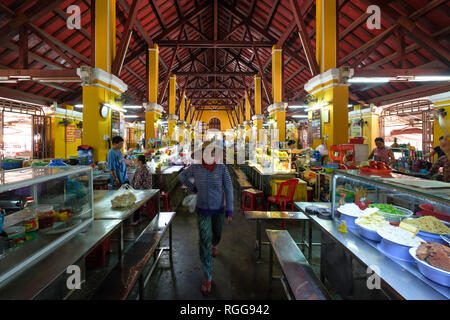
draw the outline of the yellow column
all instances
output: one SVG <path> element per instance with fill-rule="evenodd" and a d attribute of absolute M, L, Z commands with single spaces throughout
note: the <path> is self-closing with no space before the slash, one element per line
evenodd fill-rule
<path fill-rule="evenodd" d="M 316 57 L 319 67 L 321 73 L 333 68 L 336 68 L 336 0 L 316 0 Z"/>
<path fill-rule="evenodd" d="M 282 49 L 279 49 L 273 46 L 272 51 L 272 88 L 273 104 L 278 106 L 274 109 L 274 111 L 271 115 L 277 123 L 277 128 L 279 131 L 279 141 L 283 143 L 286 139 L 285 116 L 285 108 L 281 107 L 282 99 Z"/>
<path fill-rule="evenodd" d="M 170 77 L 169 86 L 169 108 L 168 129 L 169 140 L 170 145 L 171 145 L 176 142 L 176 138 L 174 137 L 173 136 L 176 124 L 178 118 L 175 114 L 176 96 L 176 76 L 174 75 Z"/>
<path fill-rule="evenodd" d="M 157 104 L 158 99 L 159 77 L 159 49 L 157 45 L 155 45 L 154 48 L 149 48 L 149 61 L 147 61 L 148 65 L 149 82 L 149 103 L 153 105 L 153 106 Z M 145 135 L 147 143 L 149 139 L 155 139 L 155 127 L 156 121 L 160 118 L 161 114 L 159 107 L 153 107 L 150 109 L 158 109 L 153 111 L 145 111 Z"/>
<path fill-rule="evenodd" d="M 433 104 L 435 109 L 443 109 L 446 114 L 444 118 L 447 130 L 450 131 L 450 91 L 435 95 L 429 97 L 429 99 Z M 433 146 L 439 146 L 439 137 L 444 136 L 445 132 L 444 131 L 439 124 L 439 120 L 435 118 L 433 128 Z"/>
<path fill-rule="evenodd" d="M 360 105 L 353 106 L 355 111 L 349 112 L 349 137 L 357 137 L 351 135 L 351 127 L 352 121 L 357 120 L 363 120 L 364 122 L 362 129 L 362 135 L 357 135 L 364 137 L 364 144 L 368 144 L 368 156 L 372 150 L 372 149 L 376 147 L 374 141 L 379 135 L 379 114 L 375 110 L 375 108 L 371 108 L 361 109 Z"/>
<path fill-rule="evenodd" d="M 260 133 L 262 129 L 263 120 L 262 109 L 261 88 L 261 77 L 255 75 L 254 79 L 255 101 L 255 115 L 253 118 L 257 131 L 257 140 L 259 143 L 260 139 Z"/>
<path fill-rule="evenodd" d="M 123 92 L 127 90 L 127 86 L 121 80 L 110 73 L 115 56 L 116 44 L 116 3 L 112 0 L 96 0 L 95 4 L 96 8 L 95 17 L 95 67 L 92 71 L 92 83 L 83 86 L 83 144 L 93 147 L 94 161 L 105 161 L 109 147 L 107 140 L 112 138 L 111 123 L 111 108 L 117 108 L 121 107 L 115 101 Z M 105 118 L 101 117 L 100 110 L 102 105 L 107 105 L 107 114 Z"/>
<path fill-rule="evenodd" d="M 250 107 L 251 109 L 249 97 L 246 92 L 245 97 L 245 107 L 244 105 L 245 111 L 245 122 L 247 123 L 245 127 L 246 135 L 246 140 L 248 143 L 251 134 L 250 127 L 248 124 L 248 122 L 250 119 Z M 243 114 L 242 116 L 244 116 Z"/>
<path fill-rule="evenodd" d="M 180 109 L 180 119 L 181 121 L 185 121 L 185 104 L 186 100 L 184 94 L 181 98 Z"/>
<path fill-rule="evenodd" d="M 318 100 L 308 106 L 313 108 L 321 109 L 322 127 L 321 138 L 325 141 L 328 147 L 332 145 L 348 143 L 348 85 L 341 82 L 341 70 L 336 68 L 336 0 L 316 0 L 316 19 L 317 23 L 316 32 L 316 57 L 321 73 L 308 81 L 305 85 L 305 90 Z M 313 147 L 317 146 L 322 140 L 318 139 L 314 141 Z M 310 110 L 309 116 L 310 118 L 312 113 Z"/>

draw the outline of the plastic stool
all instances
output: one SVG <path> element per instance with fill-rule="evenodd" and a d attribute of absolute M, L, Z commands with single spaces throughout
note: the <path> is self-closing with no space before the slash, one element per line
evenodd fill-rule
<path fill-rule="evenodd" d="M 242 207 L 242 212 L 246 211 L 263 210 L 264 196 L 263 192 L 259 190 L 253 189 L 246 189 L 243 194 Z M 256 204 L 258 198 L 262 199 L 260 203 L 257 207 Z M 250 201 L 250 203 L 247 207 L 247 197 Z"/>
<path fill-rule="evenodd" d="M 169 199 L 169 193 L 167 192 L 161 192 L 160 195 L 160 200 L 161 198 L 164 202 L 164 211 L 166 212 L 170 212 L 171 210 Z"/>

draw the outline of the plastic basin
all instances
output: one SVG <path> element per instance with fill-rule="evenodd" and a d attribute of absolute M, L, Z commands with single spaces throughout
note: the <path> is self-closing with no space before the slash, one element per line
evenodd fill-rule
<path fill-rule="evenodd" d="M 397 209 L 404 212 L 404 214 L 392 214 L 381 211 L 381 210 L 377 212 L 382 215 L 388 221 L 393 223 L 397 223 L 399 224 L 404 218 L 408 218 L 412 216 L 414 213 L 411 211 L 402 207 L 397 206 L 393 206 Z"/>
<path fill-rule="evenodd" d="M 369 229 L 359 225 L 360 224 L 355 223 L 356 227 L 356 228 L 361 236 L 365 238 L 376 242 L 380 242 L 382 239 L 382 238 L 376 231 L 372 230 Z"/>
<path fill-rule="evenodd" d="M 420 260 L 416 256 L 416 252 L 417 248 L 410 248 L 409 253 L 412 259 L 417 262 L 418 269 L 425 277 L 443 286 L 450 287 L 450 272 L 434 267 L 429 264 L 425 261 Z"/>
<path fill-rule="evenodd" d="M 434 212 L 434 208 L 432 204 L 420 204 L 419 207 L 422 211 L 422 215 L 425 216 L 433 216 L 441 220 L 443 220 L 449 222 L 450 222 L 450 215 L 448 215 L 435 211 Z"/>
<path fill-rule="evenodd" d="M 408 262 L 413 262 L 414 258 L 410 255 L 409 251 L 411 248 L 410 246 L 406 246 L 395 242 L 393 242 L 380 236 L 382 238 L 381 242 L 377 245 L 377 247 L 381 252 L 389 257 L 400 260 Z"/>
<path fill-rule="evenodd" d="M 347 228 L 356 228 L 355 220 L 359 217 L 352 216 L 342 213 L 341 214 L 341 219 L 345 221 L 346 221 Z"/>
<path fill-rule="evenodd" d="M 419 231 L 418 236 L 423 239 L 429 242 L 436 242 L 444 244 L 446 244 L 446 243 L 440 236 L 440 234 L 437 234 L 424 231 Z"/>

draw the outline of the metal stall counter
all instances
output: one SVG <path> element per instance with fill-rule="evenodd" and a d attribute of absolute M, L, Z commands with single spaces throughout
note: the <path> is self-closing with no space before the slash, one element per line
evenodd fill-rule
<path fill-rule="evenodd" d="M 413 300 L 421 299 L 432 300 L 446 300 L 450 298 L 450 286 L 433 281 L 420 270 L 414 257 L 400 257 L 381 249 L 380 240 L 370 240 L 363 235 L 357 224 L 349 224 L 346 233 L 341 224 L 344 218 L 349 223 L 348 216 L 335 209 L 345 204 L 361 201 L 361 192 L 364 192 L 366 198 L 373 204 L 387 204 L 405 212 L 410 212 L 407 218 L 416 218 L 422 214 L 421 210 L 423 204 L 431 204 L 436 212 L 441 212 L 442 217 L 448 216 L 450 212 L 450 185 L 396 174 L 375 177 L 352 170 L 337 170 L 332 177 L 332 203 L 317 203 L 299 202 L 295 203 L 296 207 L 307 215 L 313 224 L 318 227 L 321 232 L 321 261 L 320 266 L 321 280 L 330 282 L 340 295 L 350 299 L 359 297 L 365 294 L 379 294 L 380 298 L 402 299 Z M 381 290 L 368 290 L 366 281 L 374 272 L 381 278 Z M 309 206 L 329 208 L 330 218 L 326 219 L 312 212 Z M 385 216 L 386 220 L 395 225 L 399 223 L 403 218 L 393 222 L 394 216 L 379 212 Z M 357 280 L 364 280 L 364 284 L 357 285 Z M 368 268 L 373 268 L 371 274 L 367 273 Z"/>
<path fill-rule="evenodd" d="M 68 266 L 76 263 L 79 259 L 103 239 L 119 225 L 116 220 L 108 223 L 93 223 L 93 188 L 92 171 L 91 167 L 39 167 L 11 170 L 0 172 L 0 196 L 16 200 L 16 207 L 5 210 L 4 221 L 0 238 L 0 296 L 9 299 L 27 299 L 37 297 L 53 284 Z M 59 294 L 69 294 L 65 290 L 60 288 Z M 83 262 L 79 262 L 79 268 L 84 269 Z"/>

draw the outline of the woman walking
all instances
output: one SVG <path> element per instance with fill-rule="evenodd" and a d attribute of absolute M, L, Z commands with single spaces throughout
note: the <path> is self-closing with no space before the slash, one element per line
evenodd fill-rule
<path fill-rule="evenodd" d="M 201 292 L 206 296 L 211 292 L 212 276 L 212 257 L 215 257 L 218 253 L 217 247 L 220 242 L 223 224 L 226 216 L 228 224 L 232 221 L 233 205 L 233 188 L 229 172 L 227 168 L 223 163 L 219 163 L 214 151 L 209 154 L 205 148 L 209 149 L 214 146 L 211 142 L 206 142 L 202 144 L 201 155 L 202 163 L 191 165 L 179 175 L 179 180 L 192 192 L 197 193 L 197 202 L 196 207 L 198 224 L 200 257 L 204 278 L 201 288 Z M 194 183 L 189 182 L 189 178 L 194 178 Z"/>

